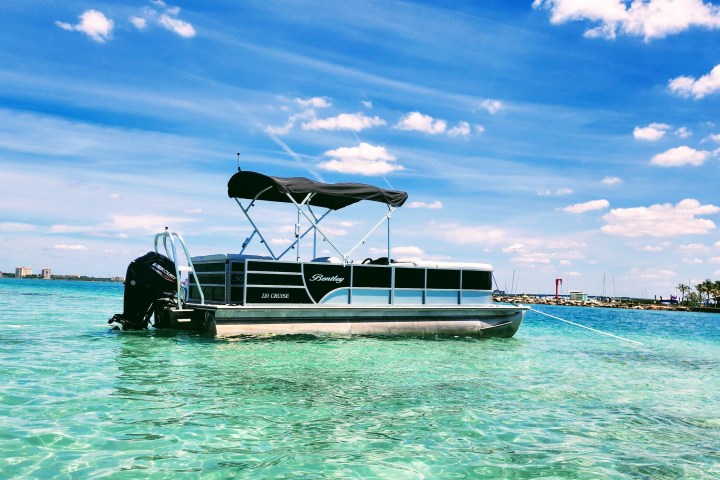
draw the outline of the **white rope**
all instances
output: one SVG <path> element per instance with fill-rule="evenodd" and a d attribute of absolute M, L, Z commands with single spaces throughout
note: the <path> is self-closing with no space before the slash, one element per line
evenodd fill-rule
<path fill-rule="evenodd" d="M 642 343 L 634 340 L 629 339 L 596 329 L 583 325 L 543 312 L 532 308 L 528 308 L 532 311 L 552 318 L 572 325 L 592 331 L 601 334 L 622 340 L 635 344 L 639 345 L 643 345 Z"/>

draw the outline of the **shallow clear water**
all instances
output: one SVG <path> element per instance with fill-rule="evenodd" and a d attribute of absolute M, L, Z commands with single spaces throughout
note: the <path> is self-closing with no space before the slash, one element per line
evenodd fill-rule
<path fill-rule="evenodd" d="M 233 341 L 162 332 L 119 333 L 107 330 L 106 318 L 122 310 L 122 284 L 0 279 L 0 478 L 384 478 L 393 479 L 448 478 L 720 478 L 720 315 L 538 306 L 538 310 L 642 342 L 642 347 L 600 335 L 530 312 L 517 335 L 511 339 L 297 338 Z"/>

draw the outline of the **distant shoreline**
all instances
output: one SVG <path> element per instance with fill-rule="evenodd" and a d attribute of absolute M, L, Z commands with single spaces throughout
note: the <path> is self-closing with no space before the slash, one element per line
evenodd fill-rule
<path fill-rule="evenodd" d="M 567 306 L 573 306 L 603 308 L 612 308 L 646 310 L 655 310 L 720 313 L 720 308 L 712 307 L 696 306 L 662 303 L 658 300 L 634 299 L 611 299 L 606 301 L 597 299 L 590 299 L 582 301 L 578 300 L 572 300 L 565 298 L 543 297 L 532 295 L 493 295 L 493 301 L 507 303 L 532 304 Z"/>
<path fill-rule="evenodd" d="M 49 279 L 45 279 L 37 275 L 27 276 L 18 278 L 10 274 L 2 274 L 0 278 L 9 279 L 41 280 L 39 281 L 48 280 L 57 280 L 64 281 L 71 280 L 78 281 L 95 282 L 118 283 L 124 283 L 124 277 L 96 277 L 86 276 L 64 275 L 54 275 Z"/>

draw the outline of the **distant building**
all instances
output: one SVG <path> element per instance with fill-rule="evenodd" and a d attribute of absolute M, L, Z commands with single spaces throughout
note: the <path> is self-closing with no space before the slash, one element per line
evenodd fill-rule
<path fill-rule="evenodd" d="M 41 271 L 41 277 L 44 279 L 51 279 L 51 269 L 49 268 L 43 268 Z"/>
<path fill-rule="evenodd" d="M 570 300 L 581 301 L 587 301 L 587 294 L 586 294 L 581 291 L 572 291 L 568 294 L 570 295 Z"/>
<path fill-rule="evenodd" d="M 32 275 L 32 268 L 30 267 L 16 267 L 15 272 L 15 277 L 18 278 L 23 278 L 23 277 Z"/>

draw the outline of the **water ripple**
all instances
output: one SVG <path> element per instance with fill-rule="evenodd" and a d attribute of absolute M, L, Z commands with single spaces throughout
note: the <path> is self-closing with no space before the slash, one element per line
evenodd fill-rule
<path fill-rule="evenodd" d="M 646 346 L 638 348 L 530 314 L 515 339 L 461 339 L 294 337 L 215 339 L 196 334 L 152 331 L 127 334 L 108 330 L 105 320 L 122 307 L 122 288 L 66 282 L 0 282 L 0 291 L 30 294 L 1 296 L 0 333 L 0 477 L 51 478 L 382 478 L 405 479 L 460 478 L 564 478 L 657 479 L 720 478 L 720 415 L 717 410 L 720 381 L 720 326 L 713 316 L 570 308 L 552 310 L 553 314 L 642 341 Z"/>

